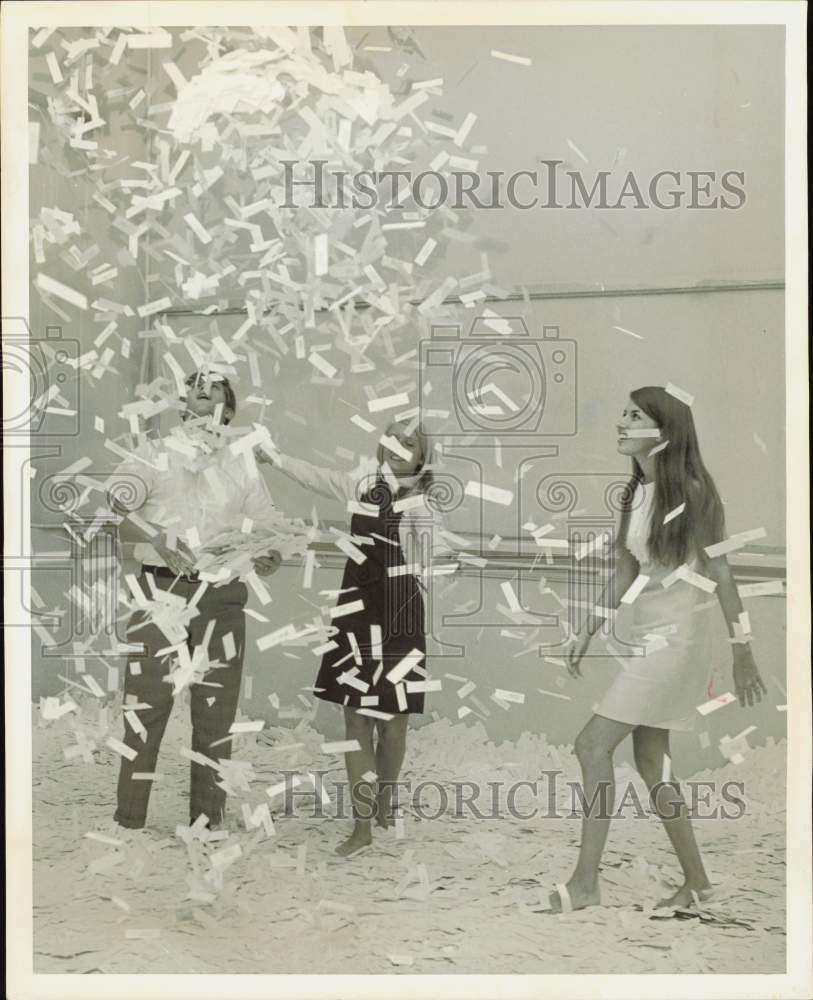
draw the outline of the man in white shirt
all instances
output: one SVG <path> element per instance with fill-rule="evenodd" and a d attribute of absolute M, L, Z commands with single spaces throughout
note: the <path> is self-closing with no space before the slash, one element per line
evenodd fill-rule
<path fill-rule="evenodd" d="M 194 570 L 196 556 L 218 533 L 245 525 L 247 519 L 260 528 L 275 510 L 263 479 L 252 462 L 230 450 L 224 430 L 236 413 L 236 396 L 226 377 L 216 373 L 195 373 L 188 378 L 183 424 L 164 438 L 143 445 L 117 469 L 111 490 L 111 505 L 120 516 L 119 537 L 123 543 L 136 543 L 135 556 L 142 563 L 138 584 L 149 601 L 157 590 L 168 590 L 198 610 L 187 623 L 186 647 L 193 663 L 197 655 L 208 668 L 199 682 L 190 684 L 193 752 L 214 762 L 231 758 L 229 733 L 238 705 L 244 652 L 247 587 L 239 578 L 225 584 L 205 584 Z M 138 829 L 145 825 L 153 775 L 174 695 L 170 674 L 178 659 L 177 638 L 169 637 L 144 612 L 135 611 L 128 624 L 128 642 L 143 644 L 144 653 L 129 653 L 125 683 L 125 743 L 133 757 L 122 756 L 117 793 L 116 821 L 123 827 Z M 190 824 L 204 813 L 212 827 L 222 822 L 226 793 L 218 785 L 219 773 L 199 758 L 191 763 Z M 276 571 L 281 561 L 278 551 L 253 560 L 255 573 L 266 576 Z M 136 483 L 137 500 L 126 506 L 115 498 L 116 487 Z"/>

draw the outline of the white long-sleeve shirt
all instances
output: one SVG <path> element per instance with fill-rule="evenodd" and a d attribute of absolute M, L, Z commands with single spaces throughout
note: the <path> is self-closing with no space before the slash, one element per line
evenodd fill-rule
<path fill-rule="evenodd" d="M 404 557 L 408 564 L 413 557 L 417 563 L 416 569 L 423 575 L 431 571 L 433 561 L 451 557 L 454 551 L 447 541 L 441 515 L 421 492 L 397 499 L 405 502 L 402 517 L 399 524 L 399 538 Z M 350 517 L 355 512 L 363 494 L 374 484 L 379 470 L 375 462 L 369 461 L 348 472 L 322 468 L 303 460 L 284 455 L 275 455 L 274 466 L 304 488 L 343 502 Z"/>
<path fill-rule="evenodd" d="M 270 526 L 275 508 L 262 475 L 255 467 L 252 476 L 250 466 L 242 456 L 233 454 L 227 446 L 220 447 L 211 454 L 192 461 L 159 441 L 147 441 L 136 449 L 133 458 L 121 463 L 112 479 L 125 475 L 138 477 L 139 500 L 144 490 L 145 503 L 134 511 L 140 518 L 173 531 L 194 550 L 195 530 L 201 548 L 225 530 L 240 528 L 245 518 L 250 518 L 256 527 Z M 135 546 L 134 557 L 143 564 L 161 566 L 166 565 L 152 545 L 140 543 Z M 183 441 L 183 430 L 179 429 L 171 435 Z M 162 460 L 166 462 L 166 471 L 155 468 Z"/>

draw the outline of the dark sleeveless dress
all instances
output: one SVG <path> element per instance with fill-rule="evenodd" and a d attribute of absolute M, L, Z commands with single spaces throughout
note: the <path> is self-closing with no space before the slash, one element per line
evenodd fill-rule
<path fill-rule="evenodd" d="M 339 630 L 332 640 L 338 645 L 324 654 L 314 687 L 314 694 L 321 699 L 356 708 L 362 707 L 391 714 L 422 713 L 424 706 L 424 692 L 406 691 L 406 682 L 426 680 L 426 659 L 420 658 L 398 684 L 401 693 L 386 675 L 413 650 L 426 651 L 424 605 L 419 585 L 411 572 L 390 576 L 389 569 L 406 565 L 399 537 L 399 526 L 403 513 L 392 511 L 393 496 L 385 480 L 379 476 L 375 484 L 360 498 L 362 503 L 378 506 L 378 515 L 353 514 L 349 528 L 354 536 L 371 537 L 373 543 L 358 546 L 367 558 L 360 564 L 348 558 L 340 587 L 350 592 L 339 594 L 338 605 L 363 601 L 364 608 L 331 620 Z M 374 648 L 371 625 L 381 626 L 381 649 Z M 351 684 L 341 681 L 350 674 Z M 355 650 L 350 637 L 355 637 Z M 377 696 L 377 704 L 370 701 Z"/>

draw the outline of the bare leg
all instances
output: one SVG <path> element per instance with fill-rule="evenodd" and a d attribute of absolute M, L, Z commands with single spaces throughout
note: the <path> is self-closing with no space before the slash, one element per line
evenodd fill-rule
<path fill-rule="evenodd" d="M 598 869 L 609 830 L 610 820 L 614 804 L 615 788 L 612 756 L 617 746 L 636 726 L 593 715 L 577 738 L 574 748 L 582 769 L 582 787 L 585 800 L 581 842 L 578 860 L 573 874 L 566 885 L 574 909 L 600 904 Z M 557 912 L 563 908 L 557 891 L 550 895 L 551 908 Z"/>
<path fill-rule="evenodd" d="M 668 781 L 663 782 L 664 757 L 669 755 L 669 730 L 641 726 L 633 734 L 634 754 L 636 767 L 652 794 L 652 804 L 662 821 L 667 834 L 675 851 L 684 874 L 684 885 L 672 896 L 659 902 L 659 906 L 689 906 L 692 902 L 692 890 L 701 896 L 712 888 L 704 867 L 691 822 L 678 782 L 670 773 Z"/>
<path fill-rule="evenodd" d="M 405 754 L 408 723 L 408 715 L 396 715 L 391 720 L 378 722 L 378 741 L 376 749 L 376 768 L 378 786 L 376 800 L 376 821 L 379 826 L 386 828 L 393 825 L 392 801 L 394 784 L 398 779 Z"/>
<path fill-rule="evenodd" d="M 362 775 L 375 769 L 375 758 L 373 746 L 374 718 L 360 715 L 352 708 L 344 707 L 347 740 L 355 739 L 359 742 L 360 750 L 346 753 L 345 757 L 354 816 L 354 829 L 349 838 L 337 847 L 336 853 L 342 856 L 346 856 L 372 843 L 371 818 L 373 811 L 373 793 L 371 784 L 363 780 Z"/>

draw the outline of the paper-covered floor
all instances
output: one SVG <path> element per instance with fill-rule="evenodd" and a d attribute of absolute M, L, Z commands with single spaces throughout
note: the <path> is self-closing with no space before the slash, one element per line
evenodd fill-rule
<path fill-rule="evenodd" d="M 679 870 L 658 819 L 629 816 L 613 823 L 602 869 L 603 906 L 563 916 L 544 914 L 549 889 L 570 874 L 579 843 L 579 817 L 538 819 L 454 817 L 451 810 L 437 818 L 422 820 L 408 801 L 403 831 L 379 834 L 371 847 L 344 861 L 332 851 L 349 830 L 348 820 L 316 816 L 304 796 L 290 817 L 271 803 L 275 834 L 245 828 L 240 804 L 269 802 L 264 789 L 281 779 L 281 771 L 331 770 L 331 777 L 343 778 L 342 757 L 321 754 L 322 738 L 305 719 L 294 729 L 267 729 L 262 740 L 250 735 L 235 749 L 235 758 L 251 763 L 255 780 L 230 803 L 228 840 L 187 845 L 175 832 L 186 819 L 189 762 L 181 754 L 189 728 L 177 710 L 167 730 L 158 768 L 163 777 L 154 787 L 148 830 L 112 844 L 121 835 L 111 826 L 118 757 L 106 747 L 66 759 L 64 748 L 77 742 L 68 722 L 34 724 L 34 969 L 40 973 L 607 973 L 781 973 L 785 962 L 785 742 L 752 750 L 741 763 L 691 777 L 743 781 L 749 814 L 737 819 L 707 819 L 695 825 L 716 895 L 697 916 L 652 910 L 650 905 L 678 880 Z M 402 777 L 416 785 L 420 780 L 502 782 L 502 800 L 512 782 L 540 780 L 542 770 L 562 767 L 562 782 L 578 780 L 578 766 L 569 747 L 552 748 L 541 734 L 524 734 L 516 743 L 491 744 L 480 724 L 465 725 L 442 720 L 412 731 Z M 524 793 L 515 799 L 519 811 L 548 810 L 547 798 Z M 426 814 L 435 812 L 439 794 L 428 790 L 424 797 Z M 618 767 L 619 788 L 634 772 Z M 210 862 L 214 851 L 232 863 Z"/>

